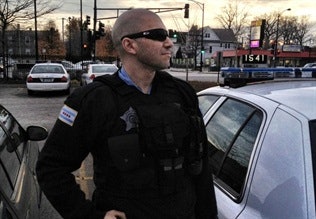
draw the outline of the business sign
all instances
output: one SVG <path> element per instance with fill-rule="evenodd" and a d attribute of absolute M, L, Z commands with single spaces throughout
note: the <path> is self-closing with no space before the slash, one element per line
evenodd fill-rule
<path fill-rule="evenodd" d="M 253 21 L 251 22 L 250 33 L 250 48 L 255 48 L 262 47 L 264 36 L 264 31 L 266 22 L 267 21 L 263 19 L 261 20 Z"/>
<path fill-rule="evenodd" d="M 282 51 L 285 52 L 301 52 L 303 49 L 301 45 L 283 45 L 282 47 Z"/>
<path fill-rule="evenodd" d="M 267 55 L 262 55 L 246 54 L 248 55 L 243 55 L 242 58 L 242 63 L 245 64 L 266 64 L 267 62 Z"/>

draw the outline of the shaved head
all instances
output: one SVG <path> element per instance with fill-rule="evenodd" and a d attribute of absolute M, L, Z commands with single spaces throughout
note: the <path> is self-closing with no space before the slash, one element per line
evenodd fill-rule
<path fill-rule="evenodd" d="M 118 17 L 113 27 L 112 34 L 112 38 L 115 49 L 116 48 L 120 51 L 121 39 L 123 36 L 144 31 L 149 29 L 156 28 L 156 26 L 151 26 L 152 22 L 150 21 L 157 21 L 161 23 L 163 27 L 164 27 L 163 23 L 158 15 L 153 12 L 146 9 L 133 9 L 123 13 L 123 14 Z"/>

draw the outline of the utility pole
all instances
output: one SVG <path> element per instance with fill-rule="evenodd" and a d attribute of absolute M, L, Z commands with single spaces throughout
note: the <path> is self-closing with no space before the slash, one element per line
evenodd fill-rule
<path fill-rule="evenodd" d="M 93 61 L 97 60 L 95 59 L 96 53 L 96 31 L 97 15 L 97 0 L 94 0 L 94 17 L 93 28 L 92 43 L 92 55 Z"/>
<path fill-rule="evenodd" d="M 63 43 L 65 43 L 64 30 L 64 22 L 65 18 L 62 18 L 62 37 Z"/>
<path fill-rule="evenodd" d="M 201 36 L 201 42 L 200 59 L 200 72 L 202 72 L 203 65 L 203 61 L 204 45 L 204 3 L 201 3 L 197 1 L 193 0 L 188 0 L 193 2 L 195 3 L 201 8 L 202 12 L 202 19 Z"/>
<path fill-rule="evenodd" d="M 35 19 L 34 17 L 35 21 L 35 62 L 39 61 L 38 60 L 38 38 L 37 23 L 37 11 L 36 0 L 34 0 L 34 15 Z"/>
<path fill-rule="evenodd" d="M 276 36 L 276 38 L 274 44 L 274 52 L 273 50 L 274 54 L 273 52 L 274 57 L 273 57 L 274 59 L 274 63 L 273 61 L 274 67 L 276 67 L 277 61 L 278 43 L 279 34 L 278 36 L 279 28 L 279 23 L 280 17 L 285 11 L 289 11 L 292 9 L 290 8 L 289 8 L 284 10 L 280 13 L 278 13 L 277 18 Z"/>
<path fill-rule="evenodd" d="M 80 0 L 80 49 L 81 65 L 83 69 L 83 64 L 82 66 L 83 62 L 83 26 L 82 11 L 82 0 Z"/>

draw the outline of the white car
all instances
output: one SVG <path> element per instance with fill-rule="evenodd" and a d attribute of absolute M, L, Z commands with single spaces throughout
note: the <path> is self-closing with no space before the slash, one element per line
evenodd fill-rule
<path fill-rule="evenodd" d="M 62 91 L 69 95 L 71 83 L 70 76 L 67 72 L 63 65 L 59 63 L 40 63 L 34 65 L 27 76 L 26 83 L 28 94 L 31 95 L 35 92 L 50 91 Z"/>
<path fill-rule="evenodd" d="M 316 63 L 308 63 L 304 65 L 303 68 L 316 68 Z"/>
<path fill-rule="evenodd" d="M 114 64 L 89 64 L 88 66 L 87 73 L 82 74 L 81 81 L 81 86 L 86 85 L 92 82 L 95 77 L 101 76 L 107 74 L 111 74 L 115 73 L 118 69 L 118 67 Z"/>
<path fill-rule="evenodd" d="M 316 76 L 312 78 L 304 77 L 300 78 L 290 77 L 294 75 L 289 72 L 289 77 L 265 81 L 248 84 L 241 83 L 235 88 L 229 86 L 208 88 L 198 93 L 200 108 L 204 117 L 209 147 L 209 164 L 212 169 L 218 210 L 218 219 L 282 218 L 301 219 L 316 218 Z M 241 82 L 238 77 L 232 78 L 227 82 L 237 85 L 234 81 Z"/>

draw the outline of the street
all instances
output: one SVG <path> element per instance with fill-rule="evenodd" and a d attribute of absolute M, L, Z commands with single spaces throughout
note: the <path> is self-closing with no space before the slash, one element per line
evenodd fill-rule
<path fill-rule="evenodd" d="M 49 131 L 51 130 L 63 105 L 63 103 L 67 96 L 57 93 L 50 93 L 46 94 L 44 93 L 28 97 L 26 88 L 24 84 L 0 84 L 0 103 L 10 111 L 24 128 L 30 125 L 39 125 L 45 127 Z M 91 156 L 88 156 L 78 171 L 74 172 L 75 177 L 81 188 L 85 193 L 87 198 L 91 198 L 94 187 L 92 179 L 93 174 L 92 167 L 92 160 Z M 41 218 L 60 219 L 59 214 L 55 211 L 47 200 L 45 196 L 43 196 L 41 214 Z M 216 81 L 217 74 L 211 73 L 203 73 L 196 71 L 194 72 L 190 71 L 188 75 L 189 80 L 204 81 Z M 186 79 L 186 73 L 185 69 L 169 69 L 168 71 L 173 75 L 184 80 Z M 40 148 L 42 148 L 44 141 L 39 142 Z"/>

